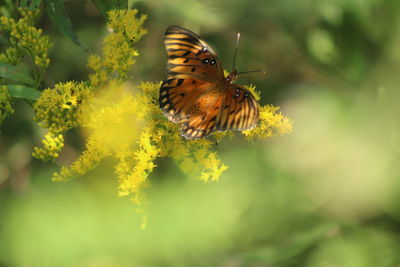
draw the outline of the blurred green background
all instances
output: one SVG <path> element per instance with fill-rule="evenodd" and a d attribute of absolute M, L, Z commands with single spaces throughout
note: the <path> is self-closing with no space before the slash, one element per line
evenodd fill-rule
<path fill-rule="evenodd" d="M 218 53 L 225 67 L 229 69 L 232 63 L 236 32 L 242 33 L 237 62 L 239 71 L 264 69 L 269 75 L 242 76 L 238 82 L 244 84 L 251 82 L 262 92 L 262 102 L 281 106 L 283 112 L 295 122 L 293 134 L 263 142 L 248 143 L 239 135 L 216 146 L 223 161 L 230 167 L 218 183 L 207 183 L 187 178 L 170 159 L 156 161 L 158 166 L 150 178 L 152 186 L 146 190 L 148 221 L 145 231 L 140 228 L 142 218 L 128 198 L 117 198 L 117 182 L 110 163 L 103 164 L 84 177 L 65 183 L 50 182 L 51 175 L 58 165 L 70 162 L 78 155 L 82 142 L 79 132 L 68 133 L 62 161 L 53 164 L 43 163 L 31 158 L 31 150 L 43 133 L 32 121 L 33 114 L 30 106 L 23 102 L 15 102 L 15 114 L 2 125 L 0 139 L 0 266 L 219 266 L 228 267 L 251 266 L 349 266 L 353 267 L 400 266 L 400 178 L 399 90 L 400 80 L 400 2 L 396 0 L 358 0 L 208 1 L 182 0 L 160 1 L 130 1 L 133 6 L 149 16 L 145 27 L 150 31 L 139 44 L 140 54 L 133 71 L 135 84 L 142 80 L 159 81 L 164 78 L 166 57 L 163 45 L 163 30 L 173 24 L 184 26 L 200 34 Z M 52 61 L 44 84 L 49 88 L 59 81 L 86 80 L 88 73 L 86 61 L 89 54 L 99 51 L 102 37 L 107 33 L 104 20 L 93 5 L 86 1 L 68 1 L 66 7 L 74 27 L 87 51 L 75 45 L 54 28 L 44 14 L 39 24 L 54 43 L 50 57 Z M 3 5 L 2 12 L 11 12 Z"/>

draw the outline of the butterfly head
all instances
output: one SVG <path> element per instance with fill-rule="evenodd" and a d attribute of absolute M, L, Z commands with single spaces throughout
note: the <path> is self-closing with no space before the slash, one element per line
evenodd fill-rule
<path fill-rule="evenodd" d="M 236 82 L 238 73 L 237 72 L 235 68 L 226 78 L 226 81 L 230 84 L 232 84 Z"/>

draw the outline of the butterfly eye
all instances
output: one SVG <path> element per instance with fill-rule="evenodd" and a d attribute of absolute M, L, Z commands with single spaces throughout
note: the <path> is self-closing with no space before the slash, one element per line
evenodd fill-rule
<path fill-rule="evenodd" d="M 240 88 L 238 87 L 236 87 L 236 93 L 239 93 L 240 92 Z"/>
<path fill-rule="evenodd" d="M 207 59 L 204 59 L 203 61 L 202 59 L 202 63 L 206 64 L 211 60 Z"/>
<path fill-rule="evenodd" d="M 196 54 L 197 56 L 203 53 L 207 53 L 208 51 L 206 47 L 204 47 L 200 50 L 198 50 L 198 52 Z"/>
<path fill-rule="evenodd" d="M 214 60 L 211 60 L 210 64 L 213 65 L 217 62 L 213 59 Z"/>

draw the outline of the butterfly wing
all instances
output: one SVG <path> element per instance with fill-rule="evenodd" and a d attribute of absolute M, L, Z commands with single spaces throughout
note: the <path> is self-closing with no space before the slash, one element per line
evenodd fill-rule
<path fill-rule="evenodd" d="M 201 97 L 209 90 L 212 84 L 208 82 L 204 82 L 193 78 L 181 79 L 170 77 L 163 82 L 161 86 L 160 91 L 159 101 L 160 107 L 164 115 L 171 121 L 175 123 L 180 123 L 189 118 L 191 114 L 193 108 Z"/>
<path fill-rule="evenodd" d="M 258 103 L 250 91 L 243 87 L 242 85 L 229 85 L 223 96 L 223 100 L 221 102 L 221 107 L 220 112 L 216 120 L 216 129 L 220 131 L 231 130 L 238 130 L 242 131 L 252 129 L 257 125 L 259 112 L 259 107 Z"/>
<path fill-rule="evenodd" d="M 250 91 L 239 85 L 230 85 L 223 91 L 219 90 L 209 91 L 198 100 L 189 117 L 182 123 L 181 134 L 188 139 L 194 139 L 204 137 L 216 130 L 220 131 L 231 130 L 238 130 L 242 131 L 254 128 L 258 124 L 259 107 L 258 103 Z"/>
<path fill-rule="evenodd" d="M 189 139 L 194 139 L 203 137 L 209 134 L 215 129 L 217 116 L 223 99 L 219 90 L 216 90 L 215 86 L 213 83 L 192 79 L 186 79 L 168 78 L 163 83 L 160 92 L 160 107 L 164 115 L 171 121 L 175 123 L 181 123 L 181 135 Z"/>
<path fill-rule="evenodd" d="M 196 34 L 184 28 L 177 26 L 171 26 L 166 29 L 164 41 L 168 56 L 167 71 L 168 76 L 180 79 L 193 78 L 203 81 L 218 82 L 224 78 L 223 71 L 220 61 L 211 47 Z"/>

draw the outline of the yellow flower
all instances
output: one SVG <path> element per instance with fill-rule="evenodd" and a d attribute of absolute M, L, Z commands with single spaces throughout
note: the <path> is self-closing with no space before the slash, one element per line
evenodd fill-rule
<path fill-rule="evenodd" d="M 98 86 L 109 81 L 112 78 L 124 79 L 128 78 L 128 73 L 135 62 L 134 58 L 140 55 L 133 45 L 145 35 L 147 31 L 141 27 L 148 16 L 143 15 L 136 19 L 137 10 L 112 10 L 108 12 L 109 21 L 108 26 L 113 30 L 103 41 L 102 56 L 97 56 L 93 55 L 89 57 L 88 66 L 96 72 L 89 76 L 91 84 L 94 86 Z"/>
<path fill-rule="evenodd" d="M 293 127 L 292 121 L 279 112 L 279 107 L 275 107 L 271 105 L 268 105 L 260 107 L 259 120 L 260 120 L 259 125 L 255 128 L 251 130 L 244 131 L 243 133 L 249 141 L 255 138 L 262 139 L 266 139 L 271 137 L 274 135 L 282 135 L 287 134 L 291 132 Z"/>
<path fill-rule="evenodd" d="M 64 132 L 71 128 L 79 127 L 78 118 L 81 112 L 80 106 L 92 97 L 92 89 L 83 83 L 68 82 L 63 83 L 56 84 L 54 88 L 44 90 L 34 105 L 34 109 L 36 113 L 34 119 L 42 128 L 49 128 L 52 132 L 57 133 Z"/>
<path fill-rule="evenodd" d="M 113 82 L 107 87 L 107 91 L 103 91 L 85 105 L 78 120 L 81 126 L 85 126 L 88 137 L 86 150 L 67 168 L 63 168 L 53 176 L 55 180 L 63 180 L 82 175 L 93 168 L 105 157 L 110 156 L 116 158 L 118 162 L 115 167 L 115 172 L 119 179 L 119 195 L 139 194 L 144 187 L 148 185 L 148 176 L 156 166 L 154 162 L 159 157 L 173 157 L 184 172 L 191 173 L 196 169 L 198 175 L 205 181 L 216 181 L 227 168 L 218 158 L 217 154 L 212 151 L 213 141 L 206 139 L 191 141 L 181 138 L 177 125 L 171 123 L 162 115 L 158 105 L 158 95 L 159 83 L 143 83 L 137 87 L 137 94 L 129 94 L 124 90 L 125 85 Z M 110 89 L 113 93 L 112 95 L 106 94 Z"/>
<path fill-rule="evenodd" d="M 23 19 L 26 23 L 30 25 L 34 25 L 34 24 L 38 18 L 39 14 L 40 14 L 40 10 L 38 9 L 22 8 L 18 8 L 19 11 Z"/>
<path fill-rule="evenodd" d="M 53 181 L 64 181 L 78 176 L 82 176 L 92 169 L 100 163 L 102 159 L 110 155 L 110 152 L 100 145 L 95 142 L 97 141 L 89 138 L 86 143 L 86 150 L 82 152 L 80 156 L 68 167 L 63 166 L 60 171 L 53 174 Z"/>
<path fill-rule="evenodd" d="M 247 86 L 244 86 L 250 91 L 257 101 L 260 101 L 261 97 L 260 96 L 260 92 L 255 89 L 257 88 L 253 85 L 251 84 Z"/>
<path fill-rule="evenodd" d="M 61 134 L 57 135 L 53 132 L 49 131 L 45 136 L 43 140 L 42 141 L 42 147 L 34 147 L 32 155 L 36 158 L 45 161 L 54 160 L 59 157 L 59 152 L 60 152 L 64 145 L 64 139 L 62 135 Z"/>
<path fill-rule="evenodd" d="M 50 129 L 42 141 L 43 146 L 34 148 L 33 156 L 46 161 L 51 160 L 55 160 L 59 155 L 59 153 L 64 145 L 64 140 L 61 134 L 69 129 L 74 128 L 79 126 L 78 118 L 82 112 L 81 105 L 86 103 L 92 96 L 91 89 L 82 83 L 68 82 L 56 84 L 54 89 L 47 89 L 42 92 L 39 98 L 35 103 L 33 107 L 35 111 L 35 115 L 34 120 L 38 122 L 39 126 Z"/>
<path fill-rule="evenodd" d="M 216 152 L 210 152 L 206 157 L 199 159 L 202 163 L 204 166 L 205 170 L 201 172 L 201 179 L 206 182 L 210 181 L 218 181 L 223 172 L 224 172 L 229 168 L 219 160 Z"/>
<path fill-rule="evenodd" d="M 6 86 L 2 85 L 4 86 L 0 86 L 0 125 L 1 125 L 5 118 L 14 113 L 14 110 L 11 105 L 11 97 L 8 91 Z"/>
<path fill-rule="evenodd" d="M 35 65 L 42 71 L 49 66 L 50 60 L 48 57 L 48 50 L 51 45 L 47 36 L 42 36 L 42 30 L 33 26 L 38 16 L 40 10 L 31 10 L 22 8 L 18 8 L 22 16 L 17 22 L 13 18 L 0 17 L 0 28 L 9 31 L 10 33 L 9 41 L 12 46 L 3 53 L 0 54 L 0 61 L 11 64 L 16 65 L 22 60 L 24 55 L 30 55 L 32 58 Z"/>

